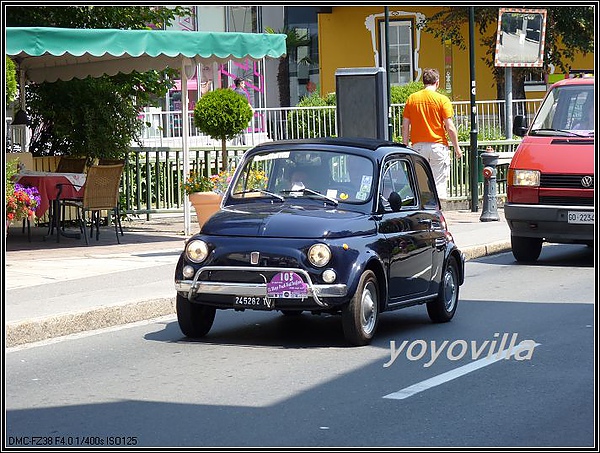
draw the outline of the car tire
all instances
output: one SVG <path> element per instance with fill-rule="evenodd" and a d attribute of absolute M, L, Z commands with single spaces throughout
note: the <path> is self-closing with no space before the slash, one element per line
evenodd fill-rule
<path fill-rule="evenodd" d="M 438 295 L 434 300 L 427 302 L 426 306 L 428 314 L 431 320 L 436 323 L 448 322 L 452 319 L 456 311 L 458 305 L 459 291 L 459 281 L 458 266 L 455 257 L 449 257 L 443 274 Z"/>
<path fill-rule="evenodd" d="M 215 308 L 197 304 L 191 302 L 184 296 L 177 294 L 176 301 L 176 307 L 178 323 L 181 330 L 184 335 L 191 338 L 200 338 L 205 336 L 210 330 L 213 324 L 216 312 Z"/>
<path fill-rule="evenodd" d="M 540 238 L 520 237 L 511 235 L 511 247 L 514 258 L 519 262 L 535 262 L 539 257 L 542 247 L 542 239 Z"/>
<path fill-rule="evenodd" d="M 342 310 L 342 323 L 344 335 L 347 341 L 356 346 L 361 346 L 369 344 L 373 337 L 377 326 L 379 315 L 379 290 L 377 278 L 372 271 L 368 270 L 362 274 L 355 294 L 350 301 Z"/>
<path fill-rule="evenodd" d="M 303 312 L 304 311 L 298 310 L 281 310 L 282 314 L 288 317 L 295 317 L 300 316 Z"/>

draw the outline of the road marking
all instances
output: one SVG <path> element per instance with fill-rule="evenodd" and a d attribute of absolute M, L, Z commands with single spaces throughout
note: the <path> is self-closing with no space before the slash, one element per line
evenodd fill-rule
<path fill-rule="evenodd" d="M 490 365 L 500 360 L 504 360 L 507 356 L 505 354 L 510 351 L 510 347 L 505 350 L 495 353 L 491 356 L 480 359 L 460 367 L 425 380 L 390 394 L 383 396 L 383 398 L 390 399 L 405 399 L 411 396 L 450 381 L 479 369 Z M 521 344 L 514 347 L 510 352 L 509 357 L 519 350 Z M 535 343 L 534 348 L 541 344 Z"/>

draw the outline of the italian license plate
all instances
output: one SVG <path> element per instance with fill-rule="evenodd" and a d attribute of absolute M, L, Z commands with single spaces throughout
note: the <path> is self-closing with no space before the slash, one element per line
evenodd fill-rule
<path fill-rule="evenodd" d="M 268 297 L 256 296 L 235 296 L 233 303 L 234 307 L 251 309 L 258 310 L 269 310 L 273 309 L 274 305 L 272 300 Z"/>
<path fill-rule="evenodd" d="M 567 215 L 567 219 L 568 223 L 573 224 L 594 224 L 594 212 L 584 211 L 568 211 Z"/>

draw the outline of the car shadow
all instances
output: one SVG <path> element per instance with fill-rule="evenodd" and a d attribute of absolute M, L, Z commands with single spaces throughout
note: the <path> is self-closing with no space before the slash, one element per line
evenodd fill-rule
<path fill-rule="evenodd" d="M 294 349 L 311 348 L 340 348 L 355 347 L 347 342 L 344 337 L 341 316 L 328 314 L 314 315 L 306 312 L 297 316 L 287 316 L 277 312 L 253 312 L 237 313 L 230 310 L 218 310 L 212 329 L 205 337 L 197 339 L 185 337 L 179 328 L 177 321 L 171 322 L 165 321 L 163 329 L 147 334 L 144 339 L 152 341 L 195 344 L 246 347 L 288 348 Z M 433 324 L 429 319 L 424 305 L 381 314 L 376 334 L 370 345 L 373 347 L 388 348 L 390 340 L 410 338 L 417 332 L 422 333 L 423 328 L 440 328 L 441 324 Z"/>

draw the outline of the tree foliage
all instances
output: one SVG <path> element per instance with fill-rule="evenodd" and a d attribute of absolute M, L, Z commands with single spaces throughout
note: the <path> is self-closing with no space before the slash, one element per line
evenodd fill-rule
<path fill-rule="evenodd" d="M 5 104 L 8 105 L 13 102 L 16 97 L 17 90 L 16 71 L 14 63 L 10 58 L 6 58 L 5 67 L 6 81 L 5 94 L 6 92 Z"/>
<path fill-rule="evenodd" d="M 306 37 L 302 35 L 295 29 L 284 28 L 277 31 L 270 27 L 265 27 L 265 33 L 275 34 L 286 34 L 286 54 L 279 59 L 278 72 L 277 78 L 279 91 L 280 106 L 290 106 L 291 102 L 289 74 L 289 61 L 295 61 L 295 57 L 298 47 L 310 45 L 310 37 Z M 312 62 L 307 56 L 298 63 L 308 65 Z"/>
<path fill-rule="evenodd" d="M 194 122 L 200 131 L 214 139 L 222 141 L 222 162 L 223 170 L 227 169 L 227 160 L 226 141 L 234 138 L 238 135 L 245 129 L 252 118 L 253 112 L 246 98 L 232 90 L 224 88 L 209 92 L 202 96 L 195 106 L 194 111 Z"/>
<path fill-rule="evenodd" d="M 580 51 L 584 55 L 594 51 L 594 24 L 595 12 L 592 6 L 572 6 L 568 7 L 547 7 L 546 33 L 544 51 L 544 67 L 536 71 L 548 72 L 549 65 L 553 65 L 561 72 L 569 72 L 569 64 Z M 443 42 L 449 38 L 454 44 L 465 51 L 470 37 L 463 35 L 464 26 L 469 20 L 469 7 L 448 7 L 426 19 L 422 26 L 425 31 L 432 33 Z M 504 82 L 504 68 L 494 68 L 494 56 L 496 41 L 497 26 L 499 7 L 474 7 L 475 24 L 479 31 L 482 46 L 487 50 L 482 58 L 492 70 L 500 92 Z M 537 70 L 533 68 L 513 68 L 513 86 L 518 97 L 524 97 L 523 83 L 526 75 Z"/>
<path fill-rule="evenodd" d="M 36 155 L 70 154 L 91 157 L 121 157 L 130 145 L 131 140 L 137 139 L 141 129 L 141 123 L 137 116 L 144 105 L 156 105 L 156 99 L 163 97 L 173 85 L 172 79 L 178 77 L 178 70 L 169 69 L 162 71 L 150 71 L 143 73 L 120 74 L 113 76 L 27 85 L 26 102 L 28 114 L 32 120 L 32 136 L 29 149 Z M 21 7 L 11 6 L 6 8 L 5 21 L 8 26 L 48 26 L 68 28 L 99 28 L 138 29 L 161 28 L 181 15 L 188 15 L 192 12 L 188 8 L 176 7 L 171 8 L 143 6 L 127 7 L 99 6 L 37 7 L 29 5 Z"/>

